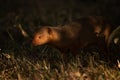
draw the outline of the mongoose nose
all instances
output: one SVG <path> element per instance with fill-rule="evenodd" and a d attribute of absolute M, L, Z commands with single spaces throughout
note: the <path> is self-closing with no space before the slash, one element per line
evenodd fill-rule
<path fill-rule="evenodd" d="M 37 46 L 38 45 L 36 41 L 36 40 L 33 39 L 31 42 L 33 46 Z"/>

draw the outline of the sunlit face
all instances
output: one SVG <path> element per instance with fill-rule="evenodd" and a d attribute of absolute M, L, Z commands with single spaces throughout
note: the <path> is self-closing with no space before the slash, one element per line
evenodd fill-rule
<path fill-rule="evenodd" d="M 49 39 L 49 35 L 46 29 L 42 29 L 44 30 L 39 31 L 36 33 L 35 33 L 32 43 L 34 46 L 43 45 L 47 43 L 48 43 Z"/>

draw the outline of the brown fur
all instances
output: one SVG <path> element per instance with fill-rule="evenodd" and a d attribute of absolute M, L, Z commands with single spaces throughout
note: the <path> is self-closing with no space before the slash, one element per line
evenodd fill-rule
<path fill-rule="evenodd" d="M 102 45 L 107 44 L 107 42 L 110 32 L 110 25 L 101 17 L 94 17 L 90 16 L 88 17 L 82 17 L 78 20 L 72 22 L 64 25 L 65 26 L 53 26 L 55 27 L 47 26 L 42 28 L 35 32 L 34 37 L 32 43 L 37 46 L 37 45 L 41 45 L 48 44 L 60 49 L 64 50 L 68 49 L 68 48 L 72 50 L 76 50 L 76 49 L 85 47 L 91 44 L 95 44 L 94 43 L 98 45 L 99 46 L 103 46 L 100 48 L 105 47 Z M 100 41 L 102 38 L 103 42 Z"/>

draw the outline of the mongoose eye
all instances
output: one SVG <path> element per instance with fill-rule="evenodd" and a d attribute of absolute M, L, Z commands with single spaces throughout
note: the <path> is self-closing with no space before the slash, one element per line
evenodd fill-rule
<path fill-rule="evenodd" d="M 41 37 L 42 36 L 39 36 L 39 40 Z"/>

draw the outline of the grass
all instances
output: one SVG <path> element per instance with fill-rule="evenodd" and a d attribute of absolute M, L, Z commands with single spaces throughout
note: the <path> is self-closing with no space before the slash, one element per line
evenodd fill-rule
<path fill-rule="evenodd" d="M 32 54 L 25 51 L 18 52 L 17 54 L 24 54 L 20 56 L 15 57 L 17 56 L 13 55 L 17 53 L 13 52 L 0 52 L 0 80 L 37 80 L 120 80 L 120 71 L 118 67 L 110 67 L 104 62 L 100 60 L 96 60 L 94 56 L 89 55 L 87 56 L 80 54 L 77 57 L 67 58 L 68 59 L 67 62 L 62 58 L 64 58 L 61 53 L 58 52 L 53 50 L 53 51 L 50 52 L 48 47 L 47 50 L 43 51 L 43 53 L 38 52 L 39 53 L 32 53 Z M 38 56 L 31 57 L 35 54 L 38 54 Z M 87 66 L 84 66 L 85 63 L 87 63 Z M 84 60 L 84 62 L 80 62 L 83 60 Z M 43 54 L 45 55 L 43 57 L 42 53 Z M 40 53 L 41 55 L 39 55 Z"/>

